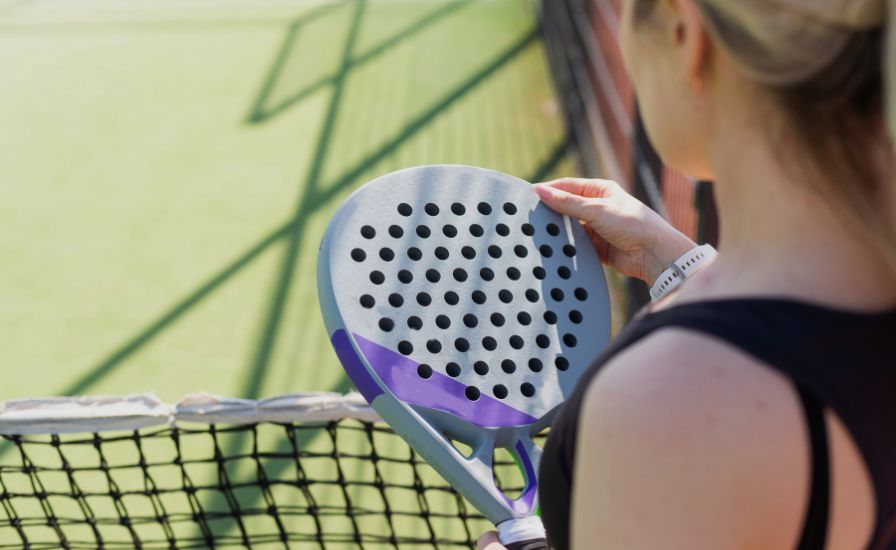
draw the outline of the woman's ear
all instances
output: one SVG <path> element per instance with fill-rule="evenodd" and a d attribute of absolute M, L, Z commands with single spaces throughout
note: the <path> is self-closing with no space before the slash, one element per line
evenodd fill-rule
<path fill-rule="evenodd" d="M 697 93 L 701 92 L 709 71 L 712 42 L 704 24 L 700 10 L 695 0 L 674 0 L 676 15 L 675 39 L 677 46 L 681 48 L 685 82 L 689 84 L 692 90 Z"/>

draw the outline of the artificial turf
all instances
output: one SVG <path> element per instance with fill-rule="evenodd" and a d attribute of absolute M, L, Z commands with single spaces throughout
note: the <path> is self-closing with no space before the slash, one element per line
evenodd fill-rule
<path fill-rule="evenodd" d="M 351 388 L 331 349 L 318 310 L 315 282 L 316 247 L 332 212 L 353 189 L 380 174 L 408 166 L 433 163 L 474 164 L 537 180 L 574 171 L 537 24 L 536 4 L 526 0 L 354 0 L 332 1 L 268 0 L 80 0 L 17 0 L 0 3 L 0 164 L 2 172 L 0 211 L 0 360 L 3 366 L 0 400 L 28 396 L 154 392 L 169 402 L 196 390 L 247 398 L 321 390 L 344 392 Z M 234 476 L 252 476 L 253 465 L 233 463 Z M 10 528 L 0 529 L 0 542 L 19 540 Z M 0 463 L 15 456 L 8 446 L 0 449 Z M 235 454 L 247 444 L 244 438 L 229 445 Z M 221 505 L 221 496 L 209 495 L 208 506 Z"/>
<path fill-rule="evenodd" d="M 317 306 L 314 271 L 317 245 L 331 213 L 349 192 L 373 177 L 403 167 L 431 163 L 460 163 L 484 166 L 534 180 L 573 170 L 565 154 L 565 139 L 531 2 L 513 0 L 443 1 L 160 1 L 57 1 L 9 3 L 0 9 L 0 164 L 3 176 L 0 210 L 0 359 L 5 367 L 0 399 L 42 395 L 154 392 L 169 401 L 196 390 L 252 398 L 287 392 L 350 389 L 325 336 Z"/>

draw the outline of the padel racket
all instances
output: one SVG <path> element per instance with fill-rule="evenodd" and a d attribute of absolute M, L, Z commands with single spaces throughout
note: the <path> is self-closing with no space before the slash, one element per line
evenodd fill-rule
<path fill-rule="evenodd" d="M 610 332 L 608 296 L 600 261 L 582 225 L 541 205 L 528 182 L 493 171 L 465 166 L 423 166 L 385 175 L 356 190 L 336 212 L 322 240 L 318 266 L 318 291 L 323 315 L 334 349 L 353 383 L 382 418 L 443 477 L 498 527 L 502 542 L 512 548 L 546 548 L 538 511 L 536 474 L 541 452 L 532 437 L 550 424 L 582 373 L 607 345 Z M 495 448 L 505 448 L 516 460 L 526 483 L 519 497 L 511 499 L 496 486 L 492 463 Z M 452 439 L 469 446 L 473 452 L 466 457 L 452 443 Z"/>

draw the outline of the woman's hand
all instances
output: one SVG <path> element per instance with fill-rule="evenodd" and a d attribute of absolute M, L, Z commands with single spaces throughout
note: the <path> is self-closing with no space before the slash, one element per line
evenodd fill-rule
<path fill-rule="evenodd" d="M 655 212 L 622 189 L 617 183 L 608 180 L 564 178 L 534 186 L 535 190 L 542 202 L 556 212 L 576 218 L 582 223 L 602 261 L 627 276 L 638 278 L 652 285 L 656 279 L 669 265 L 697 244 L 673 227 Z"/>
<path fill-rule="evenodd" d="M 497 532 L 493 531 L 488 531 L 481 535 L 477 542 L 477 550 L 508 550 L 500 542 Z"/>

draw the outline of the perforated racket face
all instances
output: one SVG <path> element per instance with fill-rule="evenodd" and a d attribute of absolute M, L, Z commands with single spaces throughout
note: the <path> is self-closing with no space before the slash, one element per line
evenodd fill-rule
<path fill-rule="evenodd" d="M 335 215 L 322 241 L 318 267 L 318 288 L 322 311 L 336 353 L 355 385 L 381 416 L 460 492 L 495 524 L 533 514 L 537 508 L 537 469 L 541 452 L 532 435 L 548 424 L 585 369 L 607 345 L 610 325 L 607 291 L 600 262 L 580 224 L 546 209 L 537 199 L 529 183 L 489 170 L 457 166 L 426 166 L 385 175 L 356 191 Z M 496 487 L 491 455 L 498 446 L 513 454 L 526 481 L 523 492 L 513 500 Z M 449 440 L 457 439 L 473 448 L 470 456 L 462 456 Z"/>
<path fill-rule="evenodd" d="M 353 347 L 365 357 L 370 366 L 346 367 L 354 382 L 370 401 L 384 389 L 406 403 L 446 412 L 478 426 L 491 427 L 530 425 L 550 414 L 571 393 L 581 373 L 600 353 L 609 339 L 608 295 L 599 259 L 581 225 L 544 207 L 526 182 L 489 170 L 455 166 L 429 166 L 400 171 L 377 179 L 355 192 L 333 218 L 322 245 L 321 268 L 321 299 L 335 347 Z"/>

